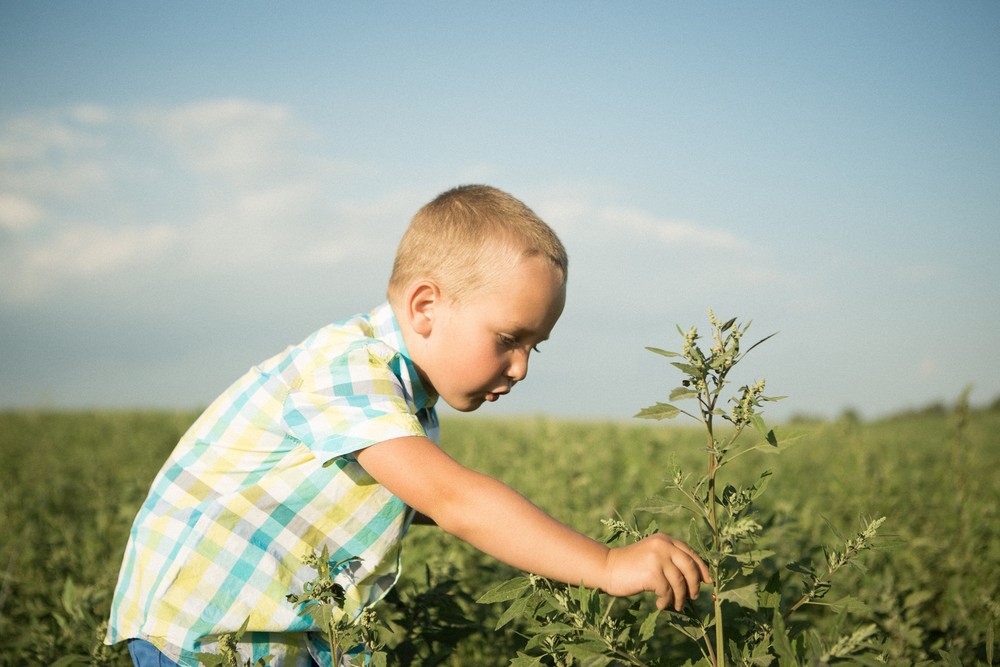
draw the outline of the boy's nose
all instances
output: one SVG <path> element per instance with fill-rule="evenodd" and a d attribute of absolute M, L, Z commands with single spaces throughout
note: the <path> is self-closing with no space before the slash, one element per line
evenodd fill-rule
<path fill-rule="evenodd" d="M 524 380 L 527 374 L 528 366 L 528 360 L 529 352 L 519 350 L 514 352 L 512 360 L 507 372 L 507 376 L 514 383 Z"/>

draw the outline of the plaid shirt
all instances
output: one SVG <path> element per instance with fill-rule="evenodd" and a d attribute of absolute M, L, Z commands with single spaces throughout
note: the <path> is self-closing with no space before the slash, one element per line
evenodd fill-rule
<path fill-rule="evenodd" d="M 317 625 L 284 598 L 289 593 L 300 593 L 317 572 L 302 563 L 303 556 L 329 546 L 331 563 L 358 556 L 336 576 L 348 596 L 343 612 L 353 617 L 385 595 L 398 579 L 402 538 L 412 518 L 412 511 L 365 472 L 352 453 L 372 444 L 403 436 L 426 436 L 439 441 L 433 398 L 426 393 L 409 359 L 393 311 L 386 302 L 370 313 L 328 326 L 247 372 L 219 397 L 187 431 L 158 474 L 132 528 L 112 606 L 107 643 L 143 637 L 181 665 L 196 665 L 195 651 L 217 652 L 217 636 L 237 631 L 249 617 L 244 649 L 253 660 L 271 653 L 271 665 L 309 665 L 310 654 L 330 665 L 329 647 L 319 638 Z"/>

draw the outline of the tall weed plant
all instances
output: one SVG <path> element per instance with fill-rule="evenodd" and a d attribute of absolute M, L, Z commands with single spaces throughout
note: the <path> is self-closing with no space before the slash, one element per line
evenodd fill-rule
<path fill-rule="evenodd" d="M 524 576 L 506 581 L 480 597 L 480 603 L 507 603 L 496 628 L 515 623 L 529 639 L 510 664 L 520 667 L 535 665 L 625 665 L 702 664 L 715 666 L 826 664 L 847 659 L 859 665 L 883 662 L 882 639 L 876 624 L 854 620 L 853 614 L 866 608 L 856 597 L 831 595 L 836 575 L 849 566 L 861 568 L 858 556 L 871 548 L 885 517 L 863 520 L 857 532 L 834 547 L 821 547 L 822 562 L 812 560 L 812 549 L 788 559 L 766 540 L 767 527 L 774 522 L 754 504 L 768 486 L 772 473 L 768 468 L 749 475 L 745 469 L 724 477 L 736 460 L 753 451 L 779 451 L 779 436 L 761 417 L 762 405 L 784 397 L 765 396 L 765 380 L 745 384 L 726 398 L 731 374 L 748 353 L 770 336 L 746 348 L 742 340 L 750 325 L 737 323 L 736 317 L 722 323 L 710 310 L 711 344 L 704 350 L 697 327 L 678 331 L 683 338 L 680 353 L 652 347 L 648 350 L 669 360 L 682 378 L 667 400 L 638 411 L 638 418 L 662 420 L 684 415 L 698 422 L 703 431 L 705 469 L 695 475 L 663 458 L 659 471 L 667 476 L 666 497 L 650 499 L 634 511 L 659 516 L 687 515 L 687 540 L 707 561 L 712 575 L 710 602 L 690 602 L 681 613 L 654 610 L 644 599 L 619 600 L 582 587 L 565 586 L 540 577 Z M 635 516 L 627 520 L 619 517 L 604 520 L 609 544 L 636 541 L 660 529 L 655 518 L 640 526 Z M 837 616 L 831 633 L 817 630 L 808 612 L 818 607 Z"/>

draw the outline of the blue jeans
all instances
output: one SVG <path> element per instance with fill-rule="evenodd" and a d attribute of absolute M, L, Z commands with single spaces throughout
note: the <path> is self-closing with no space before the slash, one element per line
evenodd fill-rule
<path fill-rule="evenodd" d="M 178 667 L 176 663 L 168 658 L 151 643 L 141 639 L 129 639 L 127 643 L 129 652 L 135 667 Z"/>
<path fill-rule="evenodd" d="M 140 639 L 129 639 L 127 643 L 129 653 L 135 667 L 178 667 L 177 663 L 171 660 L 148 641 Z M 312 660 L 312 664 L 317 667 L 316 662 Z"/>

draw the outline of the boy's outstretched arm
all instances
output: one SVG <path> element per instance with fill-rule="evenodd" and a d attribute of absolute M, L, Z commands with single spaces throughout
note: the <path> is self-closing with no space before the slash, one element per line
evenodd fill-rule
<path fill-rule="evenodd" d="M 490 555 L 516 568 L 574 585 L 581 583 L 619 597 L 651 590 L 657 597 L 657 606 L 662 609 L 672 606 L 679 611 L 687 600 L 697 596 L 701 581 L 709 581 L 709 571 L 704 562 L 683 542 L 658 534 L 622 548 L 610 548 L 560 523 L 502 482 L 461 465 L 428 439 L 420 437 L 406 437 L 386 441 L 357 452 L 358 462 L 380 483 L 413 508 L 434 520 L 441 528 Z"/>

